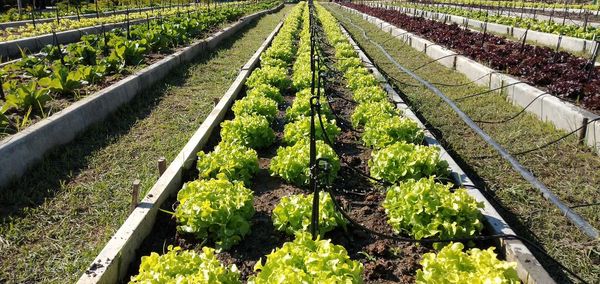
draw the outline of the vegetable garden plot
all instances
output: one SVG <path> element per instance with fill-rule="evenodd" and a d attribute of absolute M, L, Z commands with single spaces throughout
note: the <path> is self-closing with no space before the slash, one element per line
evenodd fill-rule
<path fill-rule="evenodd" d="M 222 123 L 221 140 L 213 136 L 212 151 L 201 153 L 197 164 L 199 179 L 184 185 L 172 207 L 174 218 L 163 215 L 152 237 L 146 241 L 142 255 L 162 250 L 165 244 L 178 245 L 198 252 L 171 247 L 160 256 L 156 253 L 141 259 L 140 273 L 132 278 L 133 282 L 154 278 L 203 281 L 208 276 L 237 283 L 241 278 L 251 283 L 268 283 L 276 279 L 293 283 L 303 281 L 320 283 L 324 281 L 356 283 L 390 281 L 429 281 L 442 278 L 430 266 L 445 265 L 445 271 L 463 279 L 479 279 L 498 276 L 514 283 L 519 282 L 513 265 L 499 261 L 491 251 L 472 250 L 465 255 L 460 244 L 446 247 L 438 254 L 425 254 L 430 261 L 417 273 L 420 255 L 432 249 L 428 246 L 415 246 L 378 238 L 351 227 L 336 212 L 326 192 L 321 192 L 319 202 L 323 204 L 318 219 L 323 226 L 319 227 L 322 239 L 315 242 L 304 232 L 310 228 L 310 195 L 300 194 L 310 180 L 309 163 L 310 141 L 285 140 L 296 132 L 311 133 L 302 123 L 310 109 L 310 57 L 309 10 L 303 13 L 303 27 L 290 79 L 280 66 L 288 66 L 290 45 L 282 47 L 275 43 L 262 59 L 261 67 L 253 72 L 247 83 L 249 100 L 256 100 L 255 88 L 282 90 L 286 102 L 292 102 L 291 106 L 277 114 L 272 129 L 265 127 L 274 112 L 268 104 L 255 108 L 256 112 L 252 119 L 238 113 L 244 108 L 234 108 L 234 119 Z M 444 215 L 428 216 L 443 221 L 430 223 L 432 227 L 442 226 L 438 230 L 418 233 L 420 225 L 414 224 L 395 224 L 394 206 L 403 203 L 388 193 L 387 198 L 368 178 L 356 174 L 352 169 L 381 168 L 397 159 L 414 160 L 418 166 L 394 173 L 382 170 L 379 177 L 390 181 L 446 174 L 447 170 L 434 148 L 409 143 L 419 141 L 419 130 L 397 116 L 391 107 L 391 117 L 371 113 L 365 129 L 373 128 L 376 133 L 379 123 L 400 121 L 395 131 L 373 134 L 377 153 L 394 152 L 399 155 L 370 155 L 370 150 L 361 146 L 358 135 L 349 128 L 352 118 L 349 92 L 366 87 L 377 87 L 378 83 L 364 68 L 332 17 L 320 12 L 319 17 L 333 49 L 325 47 L 322 55 L 336 60 L 327 62 L 347 75 L 357 74 L 361 79 L 343 78 L 341 72 L 327 79 L 334 83 L 316 91 L 344 97 L 333 101 L 329 108 L 323 107 L 321 140 L 315 142 L 316 154 L 331 167 L 323 176 L 324 183 L 345 191 L 340 200 L 353 217 L 375 230 L 391 234 L 395 230 L 419 238 L 448 233 L 452 235 L 473 235 L 482 229 L 477 202 L 469 197 L 457 202 L 465 205 L 460 212 L 470 207 L 474 215 L 459 219 Z M 475 273 L 469 274 L 443 260 L 450 251 L 456 252 Z M 450 191 L 448 187 L 438 184 L 445 189 L 433 190 L 440 195 L 429 200 L 437 200 L 460 195 L 464 190 Z M 201 269 L 182 269 L 186 259 L 197 259 L 204 264 Z M 233 130 L 236 120 L 257 120 L 250 128 Z M 432 177 L 411 181 L 421 183 L 424 188 L 435 188 L 438 181 Z M 446 221 L 464 229 L 472 225 L 477 229 L 446 230 Z M 200 247 L 205 245 L 214 246 L 225 251 L 216 257 L 212 249 Z M 332 149 L 325 140 L 338 134 L 338 138 Z M 485 272 L 481 268 L 493 264 L 497 269 Z M 271 250 L 275 250 L 258 264 L 257 259 Z M 236 193 L 225 197 L 221 194 L 229 190 Z M 357 262 L 355 258 L 364 258 L 365 265 Z M 384 222 L 389 217 L 392 221 L 390 226 Z M 322 252 L 317 259 L 315 249 Z M 253 200 L 254 210 L 248 208 Z M 275 144 L 262 143 L 273 141 L 274 134 Z M 297 232 L 295 237 L 286 234 Z M 399 148 L 411 148 L 407 152 Z M 384 99 L 381 104 L 390 104 Z"/>
<path fill-rule="evenodd" d="M 82 42 L 62 46 L 58 45 L 49 45 L 42 52 L 41 56 L 24 55 L 21 60 L 2 66 L 0 73 L 3 95 L 0 101 L 3 105 L 0 109 L 0 135 L 5 136 L 20 131 L 30 125 L 63 109 L 74 102 L 89 94 L 99 91 L 116 83 L 122 78 L 138 70 L 140 65 L 149 65 L 160 60 L 178 48 L 187 45 L 217 29 L 221 24 L 234 21 L 247 13 L 272 6 L 276 3 L 272 1 L 243 8 L 225 8 L 205 13 L 196 13 L 190 17 L 179 18 L 175 17 L 132 27 L 130 31 L 117 30 L 98 35 L 84 36 Z"/>
<path fill-rule="evenodd" d="M 544 88 L 551 94 L 563 99 L 580 104 L 587 109 L 597 112 L 600 108 L 600 79 L 598 69 L 590 65 L 588 61 L 563 52 L 555 52 L 548 48 L 515 43 L 496 36 L 483 34 L 464 30 L 455 24 L 449 25 L 430 20 L 408 16 L 399 12 L 353 4 L 345 4 L 348 6 L 384 20 L 429 39 L 436 43 L 457 51 L 475 60 L 488 63 L 490 67 L 496 70 L 505 70 L 509 74 L 522 78 L 535 86 Z"/>

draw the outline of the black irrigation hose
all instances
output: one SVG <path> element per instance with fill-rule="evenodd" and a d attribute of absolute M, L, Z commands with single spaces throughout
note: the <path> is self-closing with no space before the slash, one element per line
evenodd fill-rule
<path fill-rule="evenodd" d="M 455 99 L 456 102 L 459 102 L 463 100 L 475 97 L 486 94 L 491 93 L 498 90 L 504 89 L 504 88 L 520 84 L 522 84 L 527 83 L 523 81 L 519 81 L 509 84 L 505 85 L 495 88 L 491 89 L 481 92 L 469 95 Z"/>
<path fill-rule="evenodd" d="M 449 54 L 430 61 L 412 70 L 412 72 L 414 72 L 428 65 L 436 62 L 442 59 L 454 56 L 457 56 L 457 54 Z"/>
<path fill-rule="evenodd" d="M 548 142 L 543 145 L 539 146 L 526 150 L 521 151 L 519 152 L 513 153 L 510 155 L 517 156 L 523 155 L 525 154 L 540 150 L 547 147 L 557 143 L 576 133 L 584 127 L 587 127 L 587 125 L 593 122 L 598 121 L 600 120 L 600 118 L 597 118 L 590 120 L 585 124 L 574 130 L 560 137 L 559 138 Z M 472 157 L 475 158 L 479 158 L 483 159 L 497 157 L 497 156 L 493 155 L 495 156 L 482 156 Z"/>
<path fill-rule="evenodd" d="M 539 98 L 550 93 L 546 92 L 545 92 L 537 96 L 530 102 L 521 110 L 512 116 L 502 120 L 495 121 L 475 120 L 474 121 L 474 122 L 488 124 L 496 124 L 505 123 L 514 119 L 526 112 L 527 109 Z"/>
<path fill-rule="evenodd" d="M 502 157 L 511 164 L 512 168 L 516 171 L 546 198 L 562 211 L 565 216 L 582 231 L 592 239 L 600 239 L 600 232 L 590 224 L 578 214 L 572 210 L 565 204 L 549 189 L 507 151 L 485 132 L 450 99 L 437 88 L 430 83 L 401 65 L 380 45 L 368 37 L 365 30 L 350 21 L 353 26 L 362 31 L 362 36 L 372 44 L 378 47 L 387 58 L 391 62 L 399 69 L 406 73 L 422 84 L 447 103 L 460 118 L 488 144 L 494 148 Z"/>

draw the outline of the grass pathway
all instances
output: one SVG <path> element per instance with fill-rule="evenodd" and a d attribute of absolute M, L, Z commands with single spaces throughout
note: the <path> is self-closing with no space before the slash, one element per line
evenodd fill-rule
<path fill-rule="evenodd" d="M 221 97 L 238 74 L 240 68 L 252 55 L 288 11 L 287 7 L 274 14 L 264 16 L 221 44 L 219 49 L 175 70 L 167 79 L 138 97 L 111 116 L 102 124 L 95 126 L 71 143 L 54 151 L 42 162 L 0 196 L 0 282 L 13 283 L 17 282 L 44 283 L 52 282 L 71 283 L 77 280 L 81 274 L 128 215 L 131 183 L 133 179 L 141 179 L 143 191 L 149 190 L 158 177 L 156 162 L 163 155 L 169 162 L 177 154 L 212 109 L 214 100 Z"/>
<path fill-rule="evenodd" d="M 517 232 L 540 242 L 549 253 L 593 283 L 600 278 L 600 240 L 592 241 L 568 222 L 561 212 L 547 201 L 516 172 L 489 146 L 477 135 L 440 99 L 411 78 L 395 68 L 380 51 L 377 47 L 365 40 L 360 30 L 349 24 L 349 19 L 366 30 L 369 37 L 378 42 L 401 64 L 410 69 L 414 69 L 432 60 L 424 54 L 413 49 L 357 16 L 328 4 L 328 7 L 341 22 L 345 24 L 355 39 L 384 71 L 400 81 L 396 86 L 404 93 L 412 107 L 431 125 L 436 135 L 453 156 L 478 184 L 486 189 L 486 194 L 498 202 L 494 204 Z M 552 190 L 567 204 L 574 205 L 600 202 L 600 158 L 588 149 L 577 145 L 576 136 L 539 151 L 517 157 L 519 161 Z M 551 124 L 542 122 L 532 115 L 527 113 L 507 123 L 501 124 L 478 124 L 492 137 L 512 153 L 525 150 L 562 136 L 565 132 L 556 130 Z M 507 102 L 504 95 L 494 93 L 459 102 L 459 107 L 475 120 L 497 121 L 510 117 L 522 109 Z M 427 65 L 415 72 L 426 80 L 447 84 L 461 84 L 469 81 L 465 76 L 436 63 Z M 445 94 L 454 99 L 487 90 L 474 84 L 460 87 L 448 87 L 438 86 Z M 600 205 L 574 209 L 596 227 L 600 229 Z M 562 277 L 558 269 L 549 269 L 557 277 Z"/>

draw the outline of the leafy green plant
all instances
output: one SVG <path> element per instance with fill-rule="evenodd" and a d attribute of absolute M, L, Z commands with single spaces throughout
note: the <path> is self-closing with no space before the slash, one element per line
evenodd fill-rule
<path fill-rule="evenodd" d="M 393 117 L 374 118 L 367 122 L 364 128 L 364 131 L 361 137 L 365 145 L 377 149 L 387 146 L 396 142 L 421 143 L 424 138 L 424 133 L 417 123 L 410 119 L 397 116 L 391 116 Z"/>
<path fill-rule="evenodd" d="M 311 117 L 302 117 L 294 122 L 289 123 L 285 125 L 284 130 L 283 141 L 290 145 L 297 143 L 299 141 L 308 139 L 310 137 Z M 341 130 L 336 124 L 335 120 L 328 120 L 326 116 L 321 115 L 321 120 L 323 123 L 323 127 L 327 136 L 331 141 L 335 140 L 336 136 L 340 134 Z M 322 129 L 320 126 L 319 118 L 315 116 L 315 133 L 316 139 L 325 140 Z"/>
<path fill-rule="evenodd" d="M 218 174 L 223 174 L 230 180 L 237 180 L 242 181 L 249 186 L 252 176 L 259 170 L 258 161 L 258 156 L 255 150 L 246 147 L 239 144 L 221 142 L 216 146 L 212 152 L 206 153 L 202 151 L 198 152 L 197 168 L 199 172 L 199 177 L 205 179 L 216 178 Z"/>
<path fill-rule="evenodd" d="M 452 243 L 440 250 L 438 254 L 432 253 L 428 253 L 424 254 L 420 263 L 424 268 L 417 270 L 416 283 L 422 284 L 431 283 L 485 283 L 514 284 L 521 283 L 516 271 L 517 264 L 514 262 L 509 262 L 498 260 L 493 248 L 491 247 L 486 250 L 475 248 L 463 252 L 464 245 L 460 243 Z"/>
<path fill-rule="evenodd" d="M 208 239 L 213 240 L 219 249 L 227 249 L 236 244 L 250 231 L 250 219 L 254 215 L 253 198 L 252 191 L 244 187 L 243 183 L 238 181 L 229 182 L 222 174 L 218 179 L 200 180 L 186 183 L 176 196 L 179 203 L 174 215 L 177 220 L 179 231 L 192 234 L 200 239 Z"/>
<path fill-rule="evenodd" d="M 116 56 L 123 60 L 126 65 L 138 65 L 142 63 L 144 59 L 144 55 L 147 49 L 142 45 L 145 45 L 145 40 L 140 41 L 136 41 L 124 40 L 114 48 Z"/>
<path fill-rule="evenodd" d="M 253 88 L 248 91 L 247 94 L 248 97 L 261 96 L 263 96 L 271 99 L 277 102 L 278 103 L 282 103 L 284 100 L 278 88 L 275 87 L 267 84 L 260 84 L 253 86 Z"/>
<path fill-rule="evenodd" d="M 273 131 L 270 127 L 269 122 L 264 116 L 238 116 L 232 120 L 228 120 L 221 123 L 221 137 L 223 141 L 231 143 L 239 143 L 242 145 L 256 149 L 267 147 L 273 143 L 275 139 L 275 135 Z"/>
<path fill-rule="evenodd" d="M 378 82 L 376 78 L 371 74 L 356 74 L 347 79 L 347 86 L 350 90 L 355 91 L 359 89 L 367 87 L 378 86 Z"/>
<path fill-rule="evenodd" d="M 373 102 L 387 101 L 388 95 L 381 87 L 377 86 L 369 86 L 367 87 L 360 88 L 354 91 L 353 95 L 353 99 L 358 103 Z"/>
<path fill-rule="evenodd" d="M 256 68 L 252 73 L 247 79 L 246 84 L 249 88 L 253 88 L 261 84 L 266 84 L 271 85 L 276 87 L 280 90 L 284 90 L 288 87 L 290 83 L 287 74 L 286 69 L 280 67 L 264 66 L 260 67 L 262 68 Z"/>
<path fill-rule="evenodd" d="M 363 283 L 362 277 L 363 265 L 357 261 L 351 260 L 345 248 L 339 245 L 334 245 L 328 240 L 312 240 L 310 234 L 306 233 L 299 233 L 293 242 L 287 242 L 267 256 L 264 265 L 260 259 L 255 266 L 255 270 L 259 271 L 255 276 L 251 276 L 248 281 L 249 284 L 284 283 L 337 283 L 356 284 Z"/>
<path fill-rule="evenodd" d="M 201 253 L 197 253 L 192 250 L 184 250 L 179 247 L 174 247 L 169 244 L 167 253 L 160 255 L 154 251 L 148 256 L 143 256 L 140 263 L 139 274 L 132 276 L 129 283 L 201 283 L 205 284 L 212 283 L 241 283 L 240 278 L 240 273 L 235 265 L 226 267 L 217 259 L 214 248 L 203 247 Z"/>
<path fill-rule="evenodd" d="M 32 77 L 37 79 L 46 77 L 50 75 L 50 72 L 44 64 L 38 64 L 31 67 L 30 67 L 24 69 L 26 74 Z"/>
<path fill-rule="evenodd" d="M 267 97 L 263 96 L 247 96 L 233 103 L 232 110 L 236 117 L 241 116 L 264 116 L 270 123 L 274 120 L 278 112 L 277 103 L 273 100 Z"/>
<path fill-rule="evenodd" d="M 106 67 L 103 65 L 97 65 L 95 66 L 80 66 L 75 72 L 77 73 L 74 77 L 82 79 L 84 84 L 95 84 L 101 81 L 106 71 Z"/>
<path fill-rule="evenodd" d="M 405 233 L 417 239 L 434 237 L 444 239 L 470 237 L 477 235 L 483 228 L 480 209 L 484 206 L 468 194 L 464 188 L 451 192 L 451 185 L 436 183 L 433 177 L 416 180 L 410 179 L 388 189 L 383 204 L 388 218 L 388 222 L 396 233 Z"/>
<path fill-rule="evenodd" d="M 69 71 L 69 69 L 63 66 L 59 65 L 54 65 L 52 74 L 48 77 L 43 78 L 39 80 L 39 84 L 44 87 L 48 88 L 52 91 L 64 95 L 69 95 L 74 93 L 78 89 L 82 86 L 82 82 L 80 77 L 78 73 Z"/>
<path fill-rule="evenodd" d="M 84 44 L 75 44 L 68 47 L 69 52 L 69 56 L 74 57 L 79 64 L 90 65 L 96 65 L 97 57 L 99 52 L 96 48 L 91 45 L 83 43 Z"/>
<path fill-rule="evenodd" d="M 372 152 L 372 156 L 368 163 L 371 175 L 376 178 L 383 179 L 389 182 L 394 183 L 409 179 L 418 179 L 435 175 L 438 176 L 447 176 L 448 172 L 448 163 L 440 159 L 438 147 L 430 146 L 425 146 L 410 144 L 403 142 L 397 142 L 386 147 Z"/>
<path fill-rule="evenodd" d="M 354 68 L 360 66 L 362 66 L 362 61 L 358 58 L 349 58 L 345 59 L 342 59 L 337 61 L 335 67 L 342 72 L 347 73 L 350 68 Z"/>
<path fill-rule="evenodd" d="M 369 121 L 379 119 L 389 118 L 400 115 L 400 111 L 395 108 L 393 104 L 387 101 L 382 101 L 378 102 L 370 102 L 359 104 L 355 109 L 351 117 L 352 124 L 356 128 L 366 124 Z"/>
<path fill-rule="evenodd" d="M 14 89 L 10 89 L 11 91 L 5 96 L 5 103 L 0 110 L 3 113 L 11 109 L 15 109 L 21 112 L 29 112 L 33 110 L 43 113 L 45 104 L 47 102 L 51 99 L 48 88 L 38 88 L 37 81 L 33 81 L 26 84 L 22 84 Z"/>
<path fill-rule="evenodd" d="M 291 235 L 303 231 L 308 232 L 311 224 L 313 193 L 306 195 L 300 194 L 283 197 L 279 203 L 273 210 L 272 215 L 273 224 L 276 230 L 285 232 Z M 337 211 L 329 194 L 322 191 L 319 195 L 319 235 L 321 236 L 339 226 L 345 228 L 347 221 L 340 212 Z"/>
<path fill-rule="evenodd" d="M 311 107 L 310 106 L 310 100 L 311 96 L 310 89 L 305 89 L 295 95 L 296 97 L 293 102 L 291 107 L 286 110 L 285 117 L 288 121 L 295 121 L 304 117 L 310 116 Z M 332 112 L 330 107 L 325 96 L 321 96 L 319 101 L 321 106 L 321 114 L 329 118 L 332 118 Z M 321 94 L 325 94 L 322 91 Z"/>
<path fill-rule="evenodd" d="M 308 184 L 310 171 L 309 166 L 309 151 L 310 149 L 308 141 L 302 140 L 292 146 L 284 147 L 280 147 L 277 151 L 277 155 L 271 160 L 270 171 L 273 175 L 278 175 L 287 181 L 300 186 L 304 186 Z M 323 159 L 327 161 L 330 167 L 324 178 L 324 183 L 331 184 L 336 177 L 340 168 L 340 164 L 338 156 L 332 148 L 324 142 L 320 141 L 316 141 L 317 159 Z"/>

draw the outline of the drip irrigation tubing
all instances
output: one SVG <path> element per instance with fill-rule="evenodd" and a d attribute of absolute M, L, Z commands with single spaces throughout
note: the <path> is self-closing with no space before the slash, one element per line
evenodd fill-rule
<path fill-rule="evenodd" d="M 596 121 L 600 121 L 600 118 L 597 118 L 590 120 L 585 124 L 574 130 L 562 136 L 557 139 L 550 141 L 540 146 L 534 147 L 530 149 L 514 153 L 511 153 L 511 155 L 516 156 L 518 156 L 533 152 L 547 147 L 557 143 L 576 133 L 584 127 L 588 127 L 586 126 L 591 123 Z M 479 158 L 481 159 L 497 157 L 497 156 L 493 155 L 495 156 L 476 156 L 471 158 Z"/>
<path fill-rule="evenodd" d="M 488 124 L 496 124 L 505 123 L 510 121 L 516 118 L 522 114 L 526 112 L 527 108 L 528 108 L 539 98 L 545 95 L 549 95 L 548 91 L 543 93 L 537 96 L 530 102 L 521 110 L 515 114 L 505 119 L 496 121 L 475 120 L 474 121 L 474 122 Z"/>
<path fill-rule="evenodd" d="M 426 87 L 448 104 L 459 117 L 488 144 L 494 148 L 505 160 L 511 164 L 512 168 L 516 171 L 535 188 L 548 200 L 561 210 L 565 216 L 583 232 L 589 237 L 593 239 L 600 239 L 600 234 L 597 229 L 566 205 L 549 189 L 507 151 L 485 132 L 450 99 L 445 95 L 436 87 L 397 62 L 383 47 L 376 42 L 372 40 L 367 36 L 366 31 L 349 20 L 351 25 L 362 31 L 362 36 L 372 44 L 378 47 L 387 58 L 391 62 L 398 68 Z"/>

